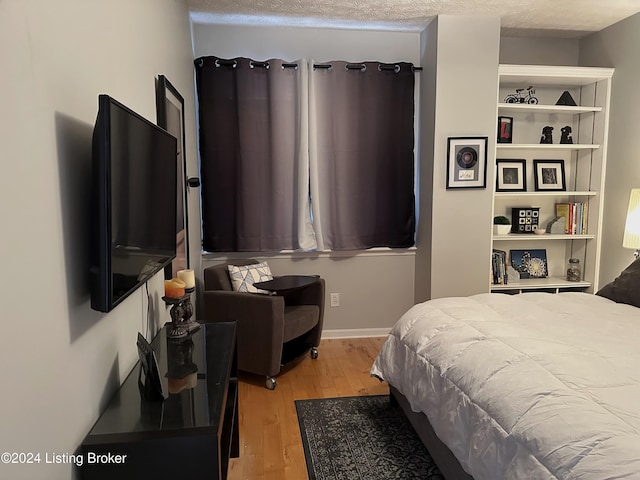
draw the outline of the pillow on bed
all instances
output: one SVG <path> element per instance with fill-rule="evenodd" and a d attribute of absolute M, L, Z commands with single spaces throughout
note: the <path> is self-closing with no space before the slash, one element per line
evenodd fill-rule
<path fill-rule="evenodd" d="M 273 279 L 269 266 L 265 261 L 260 263 L 243 266 L 228 265 L 229 274 L 233 289 L 240 292 L 259 293 L 271 293 L 265 290 L 258 289 L 252 284 L 259 282 L 267 281 Z"/>
<path fill-rule="evenodd" d="M 630 265 L 612 282 L 606 285 L 597 292 L 596 295 L 602 296 L 618 303 L 622 303 L 640 307 L 640 257 Z"/>

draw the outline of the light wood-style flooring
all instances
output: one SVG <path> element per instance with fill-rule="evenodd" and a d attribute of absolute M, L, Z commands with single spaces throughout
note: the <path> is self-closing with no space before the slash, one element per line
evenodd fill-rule
<path fill-rule="evenodd" d="M 387 384 L 369 376 L 370 368 L 385 338 L 364 338 L 360 339 L 330 339 L 321 341 L 318 359 L 312 360 L 308 355 L 299 363 L 278 376 L 276 389 L 271 391 L 266 388 L 264 377 L 241 373 L 239 381 L 239 404 L 240 458 L 230 459 L 228 480 L 304 480 L 308 478 L 294 401 L 300 399 L 323 398 L 363 395 L 388 394 L 389 390 Z"/>

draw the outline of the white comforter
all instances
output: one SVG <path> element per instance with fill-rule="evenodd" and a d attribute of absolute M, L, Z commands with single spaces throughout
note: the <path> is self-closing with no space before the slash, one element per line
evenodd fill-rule
<path fill-rule="evenodd" d="M 425 413 L 439 438 L 450 448 L 465 470 L 477 480 L 520 479 L 532 480 L 557 478 L 591 480 L 640 478 L 640 309 L 584 293 L 545 294 L 529 293 L 520 295 L 483 294 L 465 298 L 442 298 L 415 305 L 395 325 L 371 369 L 371 374 L 387 381 L 407 397 L 413 410 Z"/>

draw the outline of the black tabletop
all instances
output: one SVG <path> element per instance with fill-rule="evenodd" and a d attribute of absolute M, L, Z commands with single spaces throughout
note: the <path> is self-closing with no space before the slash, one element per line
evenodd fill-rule
<path fill-rule="evenodd" d="M 257 288 L 274 292 L 282 292 L 307 286 L 312 284 L 318 282 L 320 277 L 317 275 L 287 275 L 285 276 L 280 276 L 268 281 L 255 283 L 254 286 Z"/>
<path fill-rule="evenodd" d="M 107 407 L 104 413 L 94 426 L 84 443 L 90 443 L 93 438 L 103 435 L 112 435 L 163 431 L 177 429 L 205 427 L 217 429 L 221 414 L 220 409 L 224 407 L 224 389 L 218 386 L 225 384 L 234 343 L 235 323 L 214 323 L 204 325 L 197 331 L 182 341 L 177 343 L 166 338 L 166 327 L 162 329 L 152 343 L 158 362 L 161 378 L 170 393 L 168 398 L 162 402 L 149 402 L 142 399 L 139 391 L 137 382 L 139 366 L 135 367 Z M 192 367 L 187 372 L 186 366 Z"/>

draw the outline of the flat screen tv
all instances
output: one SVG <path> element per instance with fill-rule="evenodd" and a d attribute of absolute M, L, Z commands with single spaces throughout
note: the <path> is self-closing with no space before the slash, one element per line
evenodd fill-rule
<path fill-rule="evenodd" d="M 91 266 L 90 270 L 91 308 L 103 312 L 109 312 L 148 280 L 172 261 L 176 254 L 176 239 L 177 141 L 172 135 L 107 95 L 99 95 L 97 117 L 93 133 L 92 148 L 93 185 Z"/>

